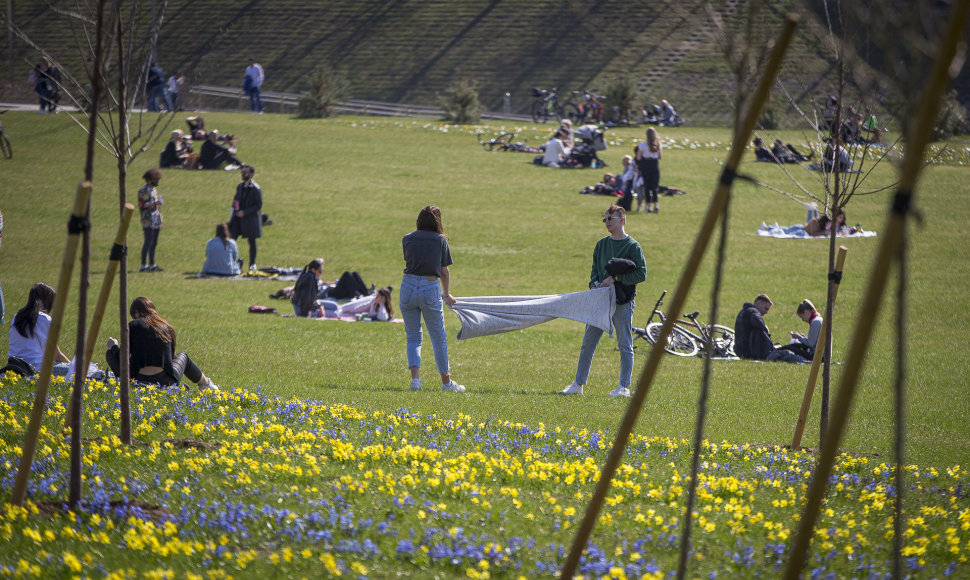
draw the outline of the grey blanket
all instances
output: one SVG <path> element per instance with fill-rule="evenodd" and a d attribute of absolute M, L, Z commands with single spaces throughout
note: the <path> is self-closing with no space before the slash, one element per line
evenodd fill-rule
<path fill-rule="evenodd" d="M 533 296 L 501 296 L 456 298 L 456 304 L 450 307 L 463 324 L 457 335 L 458 340 L 519 330 L 558 318 L 566 318 L 597 327 L 613 336 L 612 318 L 615 308 L 615 289 L 611 286 L 580 292 L 555 295 Z"/>

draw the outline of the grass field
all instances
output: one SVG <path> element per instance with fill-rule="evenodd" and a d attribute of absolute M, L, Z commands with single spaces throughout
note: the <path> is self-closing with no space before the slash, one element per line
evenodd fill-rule
<path fill-rule="evenodd" d="M 400 237 L 413 229 L 418 208 L 430 203 L 441 206 L 454 257 L 452 291 L 455 296 L 570 292 L 586 288 L 593 243 L 606 233 L 599 219 L 609 200 L 576 193 L 602 176 L 599 170 L 551 170 L 532 166 L 531 155 L 483 152 L 471 128 L 444 126 L 436 121 L 356 118 L 303 121 L 272 115 L 206 114 L 207 125 L 240 137 L 240 158 L 256 166 L 266 211 L 274 221 L 260 241 L 259 265 L 300 266 L 321 254 L 328 260 L 324 278 L 336 279 L 343 270 L 358 270 L 368 284 L 399 286 L 402 265 Z M 289 304 L 267 298 L 286 282 L 195 279 L 216 223 L 225 219 L 239 174 L 231 172 L 167 171 L 162 182 L 165 222 L 157 254 L 164 273 L 138 274 L 136 261 L 141 242 L 137 224 L 129 242 L 129 296 L 149 295 L 178 332 L 178 343 L 224 390 L 237 389 L 349 407 L 366 415 L 406 412 L 475 426 L 495 420 L 551 433 L 573 429 L 597 433 L 615 429 L 626 402 L 605 396 L 616 384 L 619 363 L 614 343 L 602 342 L 585 396 L 564 398 L 555 394 L 573 378 L 582 330 L 576 322 L 557 321 L 519 332 L 449 344 L 453 374 L 469 391 L 461 396 L 432 390 L 409 392 L 401 324 L 347 324 L 247 314 L 250 304 L 267 304 L 289 313 Z M 909 281 L 907 461 L 940 471 L 968 462 L 966 330 L 970 311 L 966 298 L 970 256 L 965 250 L 970 207 L 966 202 L 967 144 L 956 143 L 944 162 L 927 167 L 917 196 L 923 224 L 912 229 Z M 1 161 L 0 209 L 6 219 L 0 266 L 8 323 L 34 281 L 56 282 L 74 188 L 82 175 L 84 134 L 66 118 L 11 112 L 2 119 L 14 144 L 14 159 Z M 741 303 L 767 291 L 776 304 L 766 319 L 778 341 L 804 326 L 793 312 L 805 296 L 822 308 L 825 296 L 827 249 L 826 241 L 762 239 L 755 233 L 761 221 L 793 224 L 805 218 L 802 206 L 778 194 L 740 181 L 734 191 L 719 321 L 730 326 Z M 641 325 L 662 289 L 674 290 L 726 153 L 730 135 L 724 130 L 685 127 L 660 131 L 665 143 L 661 183 L 685 190 L 688 195 L 661 198 L 659 214 L 629 215 L 627 231 L 645 247 L 648 280 L 639 287 L 635 324 Z M 808 369 L 792 365 L 733 362 L 715 365 L 706 435 L 709 441 L 734 445 L 782 445 L 790 443 Z M 892 298 L 885 304 L 843 448 L 877 465 L 892 460 L 894 337 Z M 671 357 L 664 361 L 635 431 L 643 438 L 690 438 L 702 362 Z M 837 307 L 835 357 L 843 358 L 879 238 L 844 240 L 849 252 Z M 92 303 L 114 233 L 118 202 L 114 162 L 103 153 L 97 162 L 92 217 Z M 880 231 L 890 197 L 884 193 L 855 199 L 847 209 L 849 222 Z M 613 171 L 642 134 L 638 128 L 610 131 L 610 149 L 602 155 Z M 687 304 L 708 320 L 713 262 L 708 258 Z M 776 186 L 793 189 L 777 167 L 746 163 L 741 170 Z M 133 199 L 143 172 L 157 161 L 158 146 L 135 161 L 127 186 Z M 69 356 L 74 351 L 76 287 L 60 343 Z M 112 305 L 94 359 L 103 366 L 103 341 L 118 334 L 117 306 Z M 550 127 L 513 127 L 533 145 L 542 142 Z M 817 443 L 818 401 L 816 396 L 803 443 Z M 896 174 L 887 162 L 870 177 L 873 183 L 890 184 Z M 436 382 L 429 344 L 422 373 L 427 386 Z M 797 167 L 795 175 L 811 188 L 817 176 Z M 457 318 L 445 315 L 450 337 L 457 333 Z M 638 345 L 637 374 L 649 346 Z M 8 463 L 2 482 L 5 495 L 13 471 Z M 769 135 L 798 143 L 800 133 Z M 557 541 L 568 544 L 569 532 L 557 528 Z"/>

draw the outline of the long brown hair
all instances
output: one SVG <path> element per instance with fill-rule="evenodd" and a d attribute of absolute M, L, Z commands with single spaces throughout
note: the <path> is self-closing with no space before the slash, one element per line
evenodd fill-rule
<path fill-rule="evenodd" d="M 660 144 L 658 135 L 656 131 L 652 126 L 646 130 L 646 139 L 650 152 L 655 153 L 659 152 L 660 148 Z"/>
<path fill-rule="evenodd" d="M 394 310 L 393 310 L 391 293 L 393 289 L 391 285 L 377 290 L 377 295 L 384 297 L 384 305 L 388 313 L 389 318 L 394 318 Z"/>
<path fill-rule="evenodd" d="M 442 221 L 440 209 L 436 206 L 432 205 L 428 205 L 421 209 L 417 218 L 416 224 L 417 230 L 432 231 L 437 233 L 447 238 Z"/>
<path fill-rule="evenodd" d="M 223 241 L 224 248 L 228 248 L 229 244 L 229 240 L 230 236 L 228 224 L 224 222 L 216 225 L 216 236 Z"/>
<path fill-rule="evenodd" d="M 45 311 L 49 312 L 53 307 L 54 302 L 56 295 L 54 289 L 45 283 L 40 282 L 33 285 L 29 292 L 27 302 L 25 306 L 19 310 L 15 316 L 14 325 L 19 334 L 26 338 L 33 337 L 37 320 L 40 312 Z"/>
<path fill-rule="evenodd" d="M 174 328 L 164 319 L 159 315 L 152 301 L 145 297 L 137 297 L 132 302 L 129 312 L 132 318 L 142 318 L 163 342 L 170 342 L 174 351 L 176 344 L 176 338 Z"/>

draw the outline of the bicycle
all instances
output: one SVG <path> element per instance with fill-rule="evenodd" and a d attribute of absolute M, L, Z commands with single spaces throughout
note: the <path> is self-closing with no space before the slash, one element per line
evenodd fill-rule
<path fill-rule="evenodd" d="M 3 157 L 7 159 L 12 159 L 12 149 L 11 144 L 7 136 L 4 128 L 1 121 L 0 123 L 0 152 L 2 152 Z M 4 113 L 7 111 L 2 111 L 0 114 Z"/>
<path fill-rule="evenodd" d="M 708 344 L 713 342 L 713 356 L 721 358 L 736 357 L 734 350 L 734 330 L 721 325 L 705 325 L 697 321 L 699 312 L 684 314 L 685 319 L 676 319 L 670 336 L 665 347 L 665 351 L 673 355 L 689 357 L 705 353 Z M 665 289 L 657 302 L 644 328 L 632 328 L 636 338 L 642 338 L 652 345 L 656 344 L 666 317 L 659 308 L 666 293 Z M 660 322 L 652 321 L 655 316 L 660 317 Z"/>
<path fill-rule="evenodd" d="M 549 90 L 533 88 L 532 93 L 536 99 L 531 108 L 531 113 L 533 122 L 541 125 L 553 117 L 557 122 L 563 118 L 563 108 L 559 100 L 559 96 L 556 88 Z"/>
<path fill-rule="evenodd" d="M 487 151 L 494 151 L 496 150 L 505 151 L 512 148 L 515 135 L 513 132 L 504 132 L 497 136 L 487 140 L 483 140 L 483 132 L 478 132 L 477 135 L 479 144 Z"/>
<path fill-rule="evenodd" d="M 570 101 L 563 105 L 563 109 L 564 115 L 572 121 L 574 125 L 579 125 L 587 120 L 597 123 L 602 123 L 604 108 L 600 101 L 606 97 L 594 94 L 586 89 L 582 91 L 573 91 L 572 95 L 582 95 L 582 101 L 578 103 Z"/>

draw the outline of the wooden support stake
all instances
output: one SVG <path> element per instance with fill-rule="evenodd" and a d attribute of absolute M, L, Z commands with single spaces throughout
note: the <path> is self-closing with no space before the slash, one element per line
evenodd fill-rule
<path fill-rule="evenodd" d="M 949 79 L 948 70 L 953 59 L 970 11 L 970 0 L 956 0 L 953 6 L 931 73 L 924 85 L 916 115 L 912 116 L 906 134 L 907 140 L 898 189 L 893 200 L 870 277 L 842 374 L 829 428 L 810 485 L 784 574 L 785 580 L 798 580 L 806 561 L 810 544 L 842 436 L 845 430 L 864 361 L 871 341 L 891 268 L 898 257 L 898 251 L 906 232 L 905 228 L 914 188 L 923 164 L 924 151 L 930 140 L 940 106 L 940 98 Z"/>
<path fill-rule="evenodd" d="M 814 353 L 812 364 L 796 426 L 791 448 L 796 451 L 800 446 L 817 379 L 827 342 L 827 331 L 829 320 L 823 319 Z M 847 251 L 846 246 L 840 246 L 836 259 L 835 271 L 842 273 Z M 834 285 L 833 300 L 833 308 L 837 296 L 840 282 L 837 278 Z"/>
<path fill-rule="evenodd" d="M 130 203 L 125 205 L 118 228 L 114 244 L 103 279 L 103 283 L 89 329 L 85 345 L 85 350 L 83 358 L 76 361 L 76 372 L 86 372 L 89 363 L 92 359 L 94 350 L 115 277 L 121 261 L 121 256 L 114 253 L 124 250 L 118 250 L 114 248 L 123 248 L 132 215 L 135 207 Z M 73 397 L 68 407 L 65 419 L 65 429 L 70 429 L 74 402 Z"/>
<path fill-rule="evenodd" d="M 750 101 L 750 105 L 740 125 L 736 128 L 732 146 L 718 185 L 705 216 L 668 312 L 681 312 L 715 228 L 728 202 L 732 185 L 736 172 L 762 108 L 767 101 L 788 47 L 792 40 L 798 19 L 793 15 L 789 15 L 770 55 L 764 75 Z M 561 579 L 573 578 L 578 565 L 624 452 L 629 438 L 664 353 L 662 346 L 671 334 L 675 316 L 670 316 L 663 324 L 660 335 L 651 351 L 617 432 L 614 441 L 583 519 L 578 528 L 560 575 Z"/>
<path fill-rule="evenodd" d="M 70 280 L 76 258 L 81 232 L 75 226 L 85 218 L 92 190 L 91 182 L 86 181 L 79 184 L 74 203 L 52 314 L 52 319 L 40 372 L 37 378 L 34 403 L 26 435 L 19 468 L 10 504 L 21 506 L 24 500 L 32 463 L 43 420 L 54 360 L 70 287 Z"/>

